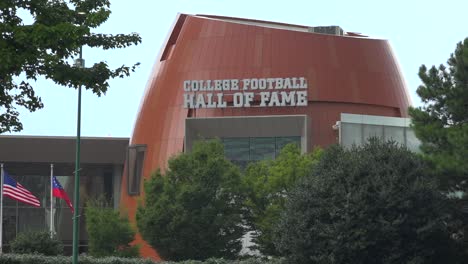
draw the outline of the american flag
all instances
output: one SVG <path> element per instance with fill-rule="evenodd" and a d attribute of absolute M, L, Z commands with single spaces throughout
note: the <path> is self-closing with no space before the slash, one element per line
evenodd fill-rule
<path fill-rule="evenodd" d="M 26 189 L 12 178 L 4 171 L 3 195 L 19 201 L 36 207 L 41 207 L 40 202 L 31 192 Z"/>

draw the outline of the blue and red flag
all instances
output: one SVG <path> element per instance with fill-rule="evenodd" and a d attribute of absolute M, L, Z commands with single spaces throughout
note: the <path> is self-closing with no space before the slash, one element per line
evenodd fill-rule
<path fill-rule="evenodd" d="M 67 194 L 55 176 L 53 176 L 53 196 L 65 200 L 65 201 L 70 208 L 73 214 L 74 210 L 73 206 Z"/>

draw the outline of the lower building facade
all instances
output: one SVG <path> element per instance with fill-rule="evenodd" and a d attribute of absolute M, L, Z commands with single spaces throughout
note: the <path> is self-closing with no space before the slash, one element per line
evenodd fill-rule
<path fill-rule="evenodd" d="M 72 137 L 46 137 L 24 136 L 0 136 L 0 160 L 6 173 L 39 199 L 41 206 L 35 207 L 4 196 L 3 203 L 3 247 L 5 251 L 9 251 L 9 244 L 19 233 L 29 231 L 53 231 L 64 244 L 65 254 L 71 254 L 73 235 L 73 214 L 63 199 L 53 198 L 53 206 L 51 211 L 51 183 L 50 179 L 51 175 L 56 177 L 72 201 L 74 196 L 75 147 L 76 139 Z M 106 199 L 108 206 L 119 208 L 120 185 L 129 139 L 127 138 L 89 138 L 83 137 L 81 143 L 80 189 L 79 226 L 79 252 L 87 252 L 87 244 L 86 220 L 84 214 L 84 208 L 88 199 Z M 51 213 L 53 220 L 51 225 Z"/>

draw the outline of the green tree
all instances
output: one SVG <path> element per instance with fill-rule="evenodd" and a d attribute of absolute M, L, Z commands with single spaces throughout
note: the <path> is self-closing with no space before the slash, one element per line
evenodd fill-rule
<path fill-rule="evenodd" d="M 439 192 L 436 181 L 427 174 L 427 168 L 417 155 L 393 142 L 382 142 L 376 139 L 372 139 L 364 145 L 347 150 L 339 146 L 334 146 L 327 150 L 311 176 L 305 178 L 290 194 L 283 214 L 275 232 L 275 243 L 279 250 L 293 263 L 344 263 L 349 264 L 384 263 L 466 263 L 461 260 L 462 251 L 459 241 L 453 238 L 454 232 L 459 227 L 454 220 L 453 203 L 445 196 Z"/>
<path fill-rule="evenodd" d="M 21 106 L 32 112 L 43 107 L 41 99 L 36 93 L 31 83 L 41 76 L 51 80 L 60 85 L 76 88 L 82 85 L 99 96 L 105 93 L 109 86 L 108 79 L 128 76 L 135 68 L 138 63 L 130 67 L 124 66 L 111 70 L 105 61 L 101 61 L 88 68 L 73 67 L 72 59 L 77 58 L 82 46 L 106 49 L 124 48 L 142 42 L 140 37 L 137 33 L 112 35 L 90 32 L 106 21 L 111 13 L 109 0 L 1 0 L 0 5 L 0 101 L 0 132 L 22 131 L 22 127 L 16 107 Z M 24 17 L 31 15 L 33 22 L 29 24 L 24 24 Z"/>
<path fill-rule="evenodd" d="M 246 187 L 247 193 L 246 205 L 249 212 L 247 220 L 249 226 L 252 232 L 254 245 L 251 249 L 257 249 L 264 255 L 274 256 L 279 255 L 273 243 L 273 228 L 277 223 L 284 206 L 287 194 L 295 185 L 298 179 L 310 174 L 313 167 L 321 157 L 322 149 L 316 148 L 312 153 L 302 155 L 299 148 L 294 144 L 287 144 L 281 151 L 279 156 L 274 160 L 267 160 L 249 164 L 244 174 L 243 181 Z"/>
<path fill-rule="evenodd" d="M 89 242 L 89 255 L 96 257 L 105 257 L 109 256 L 124 257 L 137 257 L 139 254 L 139 250 L 138 246 L 130 245 L 134 238 L 136 232 L 131 226 L 127 218 L 121 216 L 119 212 L 110 207 L 107 206 L 103 199 L 89 200 L 85 209 L 86 226 Z"/>
<path fill-rule="evenodd" d="M 229 259 L 236 258 L 241 248 L 241 240 L 244 230 L 242 223 L 243 193 L 239 168 L 224 158 L 224 152 L 222 144 L 218 141 L 197 142 L 190 153 L 183 153 L 170 159 L 167 170 L 164 175 L 159 169 L 144 184 L 145 196 L 144 205 L 138 207 L 136 217 L 139 230 L 146 241 L 156 249 L 163 259 L 170 260 L 185 260 L 189 259 L 202 260 L 212 257 L 221 257 Z"/>
<path fill-rule="evenodd" d="M 48 256 L 52 256 L 61 255 L 63 252 L 63 246 L 61 242 L 55 237 L 51 237 L 50 233 L 46 231 L 27 231 L 19 234 L 10 244 L 11 250 L 13 253 L 24 254 L 42 254 Z"/>
<path fill-rule="evenodd" d="M 468 178 L 468 37 L 462 42 L 458 43 L 454 52 L 447 61 L 448 67 L 441 65 L 437 68 L 433 66 L 428 70 L 425 65 L 420 66 L 419 74 L 422 84 L 417 90 L 417 94 L 421 97 L 424 106 L 416 108 L 410 108 L 409 113 L 412 118 L 413 127 L 416 135 L 422 142 L 421 148 L 426 158 L 433 162 L 438 173 L 443 176 L 443 181 L 449 189 L 461 189 L 465 190 Z"/>

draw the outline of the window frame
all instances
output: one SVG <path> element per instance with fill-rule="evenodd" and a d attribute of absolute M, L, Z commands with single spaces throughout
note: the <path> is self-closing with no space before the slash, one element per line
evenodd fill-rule
<path fill-rule="evenodd" d="M 133 145 L 129 145 L 127 149 L 127 162 L 126 167 L 127 167 L 126 171 L 127 177 L 127 195 L 132 196 L 136 196 L 140 195 L 141 191 L 141 180 L 143 176 L 143 170 L 146 157 L 147 144 L 135 144 Z M 130 167 L 132 159 L 130 151 L 135 150 L 134 161 L 133 159 L 134 165 L 134 170 L 132 173 Z M 141 160 L 141 164 L 139 164 L 138 160 L 138 154 L 142 152 L 143 156 Z M 136 181 L 136 184 L 131 183 Z M 137 167 L 140 166 L 140 168 Z M 136 180 L 135 179 L 136 176 Z"/>

